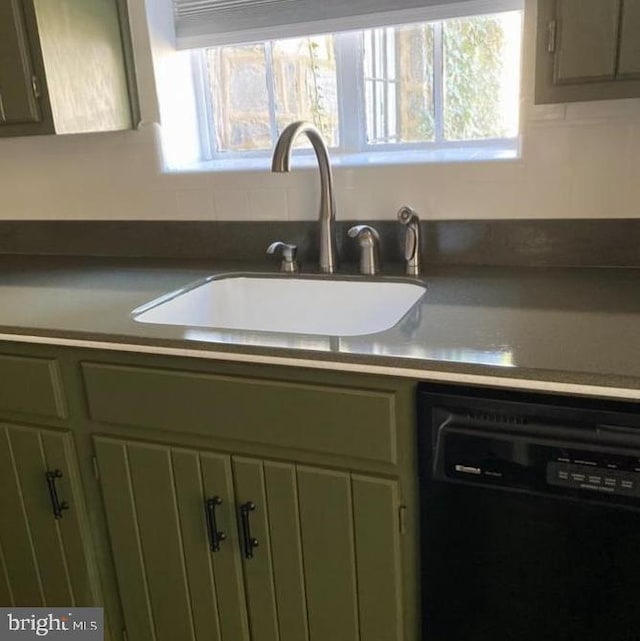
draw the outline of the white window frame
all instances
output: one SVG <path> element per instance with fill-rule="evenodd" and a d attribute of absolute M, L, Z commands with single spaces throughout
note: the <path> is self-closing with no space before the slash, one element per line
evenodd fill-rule
<path fill-rule="evenodd" d="M 515 158 L 520 156 L 520 133 L 514 137 L 455 141 L 444 139 L 443 56 L 442 23 L 450 18 L 432 18 L 421 21 L 434 24 L 434 68 L 440 71 L 434 74 L 434 112 L 435 136 L 433 141 L 388 143 L 368 143 L 367 138 L 366 106 L 364 81 L 362 32 L 367 30 L 334 33 L 338 103 L 339 145 L 329 148 L 337 164 L 409 163 L 434 161 Z M 205 49 L 193 50 L 194 85 L 196 89 L 201 137 L 202 155 L 205 162 L 212 162 L 222 168 L 227 164 L 233 169 L 251 168 L 253 162 L 271 158 L 272 149 L 244 151 L 218 151 L 215 147 L 215 110 L 212 97 L 207 85 L 207 65 Z M 272 68 L 269 55 L 273 41 L 265 41 L 267 57 L 267 83 L 269 95 L 272 140 L 274 145 L 277 132 L 274 121 L 273 96 Z M 479 15 L 493 15 L 506 11 L 521 11 L 521 25 L 524 17 L 524 8 L 506 9 L 496 1 L 495 11 L 489 8 Z M 312 156 L 312 150 L 298 149 L 294 153 L 301 156 Z M 524 35 L 521 31 L 521 48 Z"/>

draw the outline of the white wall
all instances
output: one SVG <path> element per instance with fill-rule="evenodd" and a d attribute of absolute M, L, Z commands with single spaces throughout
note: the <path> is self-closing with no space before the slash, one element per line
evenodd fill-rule
<path fill-rule="evenodd" d="M 391 219 L 400 205 L 409 203 L 425 216 L 437 219 L 502 218 L 575 218 L 640 217 L 640 125 L 640 100 L 632 100 L 533 107 L 532 102 L 532 29 L 526 31 L 523 106 L 523 157 L 520 161 L 438 164 L 335 170 L 338 217 L 342 219 Z M 0 139 L 0 219 L 116 219 L 289 220 L 315 219 L 317 211 L 317 178 L 314 170 L 294 170 L 290 175 L 275 175 L 265 172 L 162 174 L 158 155 L 160 134 L 149 43 L 155 41 L 144 20 L 143 0 L 130 0 L 144 119 L 139 131 L 91 135 Z M 527 24 L 531 27 L 535 0 L 527 0 Z"/>

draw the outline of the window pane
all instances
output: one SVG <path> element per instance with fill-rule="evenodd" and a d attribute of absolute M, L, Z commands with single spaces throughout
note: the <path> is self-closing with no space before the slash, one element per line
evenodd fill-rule
<path fill-rule="evenodd" d="M 435 121 L 433 83 L 434 69 L 434 29 L 432 23 L 398 28 L 396 30 L 398 44 L 397 55 L 399 62 L 399 85 L 398 92 L 399 98 L 400 142 L 416 142 L 433 141 L 435 137 Z"/>
<path fill-rule="evenodd" d="M 273 71 L 276 124 L 279 132 L 293 121 L 302 120 L 313 122 L 320 131 L 329 146 L 339 145 L 336 67 L 333 38 L 329 35 L 274 41 L 272 49 Z"/>
<path fill-rule="evenodd" d="M 322 35 L 235 46 L 218 47 L 205 50 L 213 121 L 211 125 L 214 153 L 257 152 L 261 155 L 270 153 L 280 132 L 294 120 L 308 120 L 316 125 L 331 148 L 340 148 L 339 100 L 347 101 L 340 109 L 348 114 L 349 144 L 364 151 L 376 146 L 384 151 L 393 146 L 428 144 L 445 147 L 449 142 L 512 138 L 518 135 L 520 60 L 522 12 L 514 11 L 495 14 L 364 30 L 348 34 Z M 338 71 L 346 93 L 338 96 Z M 300 137 L 295 146 L 308 146 L 307 138 Z M 335 46 L 339 46 L 340 56 L 336 59 Z"/>
<path fill-rule="evenodd" d="M 518 117 L 521 19 L 518 11 L 503 14 L 446 20 L 443 24 L 444 135 L 446 140 L 466 140 L 517 136 L 518 130 Z"/>
<path fill-rule="evenodd" d="M 243 46 L 227 46 L 206 50 L 209 69 L 209 78 L 215 116 L 214 120 L 216 146 L 219 151 L 240 151 L 270 149 L 272 145 L 268 92 L 266 80 L 266 67 L 265 46 L 263 43 Z"/>
<path fill-rule="evenodd" d="M 363 35 L 365 102 L 367 140 L 368 144 L 387 143 L 403 143 L 433 141 L 435 129 L 434 124 L 433 78 L 434 56 L 434 27 L 427 23 L 403 27 L 367 30 Z"/>

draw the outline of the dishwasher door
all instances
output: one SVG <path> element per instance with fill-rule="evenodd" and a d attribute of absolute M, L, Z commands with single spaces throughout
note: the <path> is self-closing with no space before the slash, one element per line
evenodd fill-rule
<path fill-rule="evenodd" d="M 422 507 L 422 529 L 423 641 L 640 641 L 640 513 L 494 489 L 432 483 L 423 488 Z"/>
<path fill-rule="evenodd" d="M 628 423 L 609 443 L 593 426 L 612 418 L 611 412 L 596 414 L 589 408 L 571 408 L 566 417 L 561 410 L 497 401 L 484 406 L 480 399 L 444 400 L 442 396 L 425 395 L 420 404 L 421 529 L 423 641 L 640 641 L 640 510 L 633 473 L 627 474 L 628 465 L 640 467 L 634 421 L 615 416 L 618 423 Z M 461 433 L 465 438 L 491 441 L 492 445 L 459 449 L 446 458 L 446 435 L 459 442 Z M 589 491 L 589 478 L 603 480 L 609 476 L 618 478 L 618 487 L 634 487 L 618 496 L 607 488 Z M 564 465 L 576 471 L 575 462 L 591 466 L 585 475 L 572 472 L 578 481 L 555 481 L 549 477 Z M 559 433 L 576 435 L 576 442 L 554 442 Z M 568 415 L 573 422 L 565 429 Z"/>

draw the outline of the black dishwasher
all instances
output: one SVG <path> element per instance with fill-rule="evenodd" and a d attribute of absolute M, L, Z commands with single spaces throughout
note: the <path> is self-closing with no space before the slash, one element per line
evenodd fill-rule
<path fill-rule="evenodd" d="M 640 641 L 640 407 L 637 403 L 582 400 L 569 397 L 425 385 L 419 390 L 419 425 L 423 641 Z"/>

